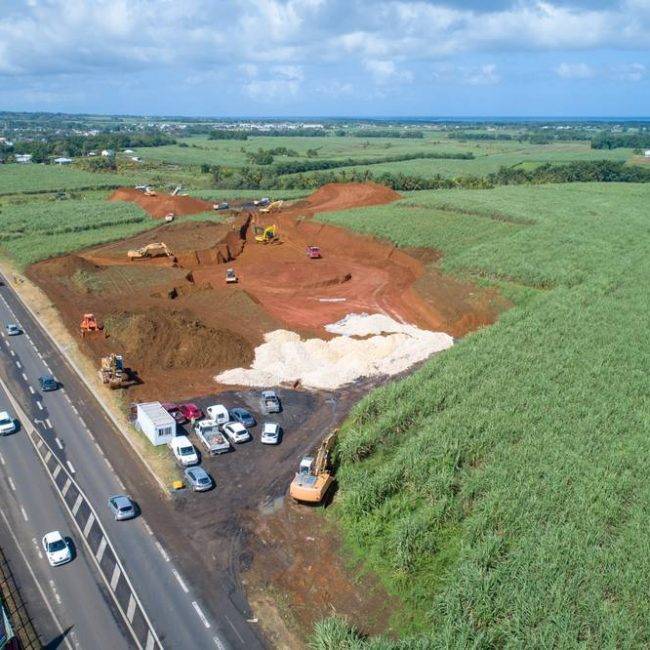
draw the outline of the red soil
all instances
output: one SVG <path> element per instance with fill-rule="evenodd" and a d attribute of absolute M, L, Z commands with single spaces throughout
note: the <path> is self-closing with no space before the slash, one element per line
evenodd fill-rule
<path fill-rule="evenodd" d="M 173 213 L 177 216 L 197 214 L 203 212 L 213 210 L 213 204 L 203 200 L 188 196 L 174 196 L 158 192 L 156 196 L 149 196 L 133 188 L 129 188 L 123 187 L 116 190 L 109 198 L 110 201 L 126 201 L 136 203 L 151 215 L 156 218 L 164 218 L 168 213 Z"/>

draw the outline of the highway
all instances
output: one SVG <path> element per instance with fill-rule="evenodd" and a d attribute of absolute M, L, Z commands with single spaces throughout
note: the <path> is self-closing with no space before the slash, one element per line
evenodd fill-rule
<path fill-rule="evenodd" d="M 147 522 L 147 511 L 133 521 L 116 522 L 106 504 L 111 494 L 128 493 L 97 441 L 96 428 L 110 426 L 100 407 L 15 296 L 9 286 L 0 286 L 0 322 L 3 328 L 0 343 L 0 373 L 10 391 L 71 477 L 77 482 L 94 509 L 163 647 L 168 648 L 256 648 L 264 645 L 224 592 L 222 601 L 205 603 L 195 591 Z M 106 585 L 102 580 L 69 517 L 31 443 L 22 431 L 0 439 L 0 450 L 4 458 L 0 470 L 0 486 L 9 508 L 3 509 L 23 547 L 47 596 L 54 599 L 55 611 L 65 629 L 72 626 L 68 636 L 80 648 L 115 647 L 137 647 Z M 45 532 L 56 527 L 73 539 L 78 556 L 68 565 L 50 570 L 45 559 L 39 559 L 33 540 L 39 540 Z M 38 377 L 49 372 L 62 381 L 63 389 L 41 394 L 38 387 Z M 9 337 L 3 329 L 6 322 L 17 322 L 25 330 L 22 335 Z M 9 410 L 8 397 L 3 390 L 0 394 L 0 406 Z M 133 474 L 133 459 L 124 465 Z M 149 480 L 141 467 L 142 481 Z M 137 482 L 138 476 L 128 478 Z"/>

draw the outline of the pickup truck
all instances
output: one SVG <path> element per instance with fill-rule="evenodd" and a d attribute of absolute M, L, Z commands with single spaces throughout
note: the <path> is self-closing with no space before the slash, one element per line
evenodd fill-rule
<path fill-rule="evenodd" d="M 262 391 L 261 402 L 262 409 L 266 414 L 275 413 L 279 413 L 281 410 L 281 406 L 280 401 L 275 391 L 271 390 Z"/>
<path fill-rule="evenodd" d="M 197 436 L 204 446 L 210 455 L 215 455 L 228 452 L 231 449 L 229 440 L 220 432 L 218 422 L 211 420 L 203 420 L 196 423 L 194 430 Z"/>

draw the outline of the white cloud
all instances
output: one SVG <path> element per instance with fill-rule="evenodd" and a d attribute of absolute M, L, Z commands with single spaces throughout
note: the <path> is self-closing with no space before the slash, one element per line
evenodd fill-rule
<path fill-rule="evenodd" d="M 632 63 L 612 67 L 611 71 L 611 75 L 618 80 L 629 82 L 638 82 L 646 78 L 647 73 L 647 69 L 645 65 L 640 63 Z"/>
<path fill-rule="evenodd" d="M 461 66 L 448 63 L 442 63 L 436 65 L 433 70 L 433 75 L 436 80 L 447 83 L 466 85 L 492 85 L 497 84 L 502 80 L 495 63 L 490 63 L 479 66 Z"/>
<path fill-rule="evenodd" d="M 495 64 L 486 64 L 481 66 L 476 70 L 467 72 L 464 78 L 464 82 L 470 85 L 490 85 L 499 83 L 501 79 L 497 71 L 497 68 Z"/>
<path fill-rule="evenodd" d="M 571 63 L 563 62 L 557 67 L 555 71 L 558 76 L 564 79 L 588 79 L 596 76 L 596 70 L 591 66 L 585 63 Z"/>
<path fill-rule="evenodd" d="M 409 83 L 413 81 L 413 76 L 412 72 L 395 63 L 394 61 L 390 60 L 371 59 L 363 62 L 363 66 L 372 76 L 375 82 L 379 84 L 398 83 Z"/>

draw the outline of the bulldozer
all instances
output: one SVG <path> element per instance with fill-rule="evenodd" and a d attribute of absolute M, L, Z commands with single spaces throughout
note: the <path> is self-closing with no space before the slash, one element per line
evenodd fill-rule
<path fill-rule="evenodd" d="M 84 337 L 89 334 L 97 333 L 101 329 L 93 313 L 85 313 L 82 320 L 80 324 L 80 328 L 81 336 Z"/>
<path fill-rule="evenodd" d="M 283 200 L 279 200 L 271 203 L 267 206 L 259 209 L 259 213 L 265 213 L 265 214 L 274 212 L 279 211 L 283 204 Z"/>
<path fill-rule="evenodd" d="M 330 465 L 330 456 L 336 440 L 337 434 L 336 429 L 326 437 L 322 442 L 315 457 L 307 456 L 301 460 L 299 468 L 290 486 L 289 492 L 291 497 L 297 502 L 310 503 L 321 503 L 334 480 Z"/>
<path fill-rule="evenodd" d="M 274 224 L 265 228 L 261 226 L 254 226 L 255 237 L 255 241 L 259 243 L 267 244 L 272 243 L 280 243 L 277 225 Z"/>
<path fill-rule="evenodd" d="M 117 389 L 126 386 L 129 380 L 128 374 L 125 369 L 122 355 L 111 353 L 110 355 L 102 358 L 99 372 L 99 376 L 102 382 L 107 385 L 112 389 Z"/>
<path fill-rule="evenodd" d="M 132 261 L 140 259 L 151 258 L 165 255 L 173 259 L 173 254 L 164 242 L 157 242 L 148 244 L 138 249 L 128 251 L 127 254 L 128 258 Z"/>

